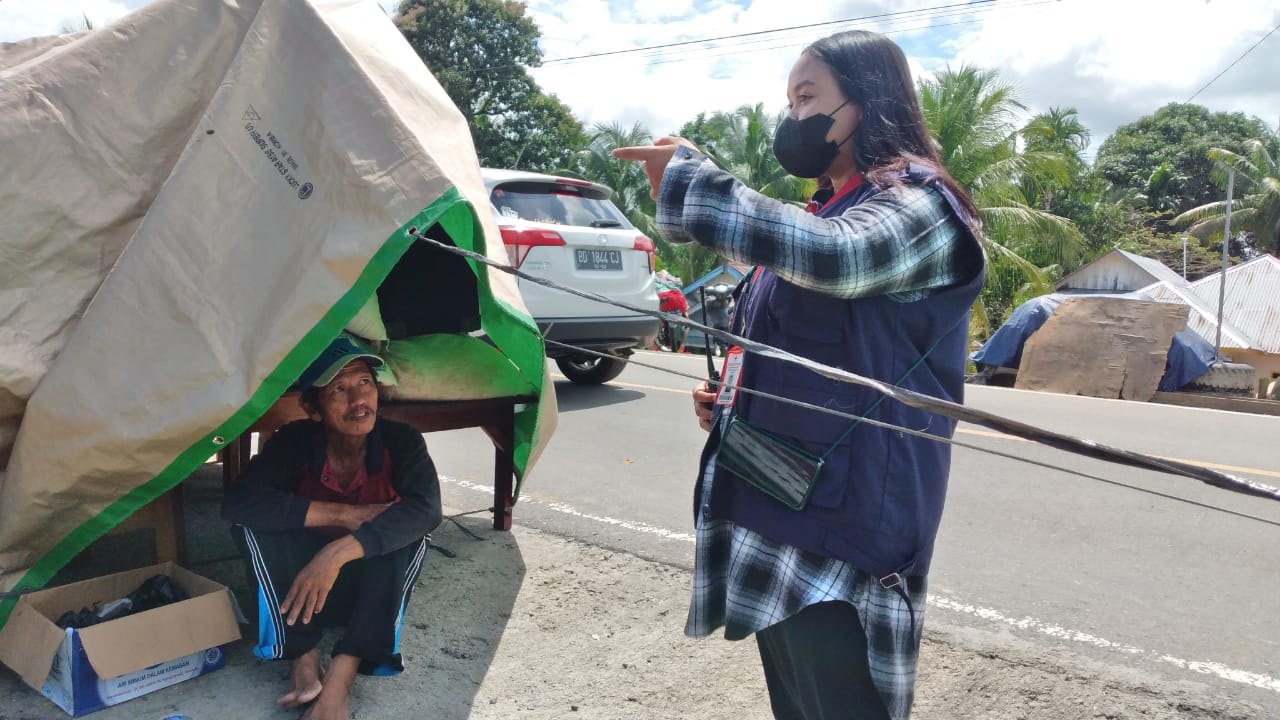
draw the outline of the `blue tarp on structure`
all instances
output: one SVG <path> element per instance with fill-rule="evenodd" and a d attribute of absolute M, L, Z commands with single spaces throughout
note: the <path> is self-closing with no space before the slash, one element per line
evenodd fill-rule
<path fill-rule="evenodd" d="M 1082 295 L 1076 294 L 1057 293 L 1034 298 L 1019 306 L 985 344 L 969 356 L 977 364 L 1011 368 L 1019 367 L 1023 346 L 1027 339 L 1039 329 L 1064 300 Z M 1165 371 L 1157 390 L 1169 392 L 1177 390 L 1204 373 L 1215 359 L 1214 347 L 1192 330 L 1185 328 L 1174 335 L 1169 352 Z M 1096 296 L 1151 301 L 1151 297 L 1139 292 L 1117 294 L 1090 294 Z"/>

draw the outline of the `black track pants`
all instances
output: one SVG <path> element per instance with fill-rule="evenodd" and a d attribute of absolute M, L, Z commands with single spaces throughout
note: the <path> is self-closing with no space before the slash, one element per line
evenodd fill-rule
<path fill-rule="evenodd" d="M 404 670 L 399 648 L 400 633 L 409 597 L 419 574 L 428 544 L 426 538 L 385 555 L 352 561 L 343 567 L 325 602 L 324 609 L 305 625 L 300 619 L 289 627 L 278 610 L 298 572 L 333 538 L 307 529 L 281 532 L 258 532 L 236 525 L 231 531 L 245 556 L 251 585 L 256 593 L 258 632 L 253 654 L 262 659 L 294 659 L 317 647 L 324 628 L 346 626 L 345 635 L 334 644 L 333 655 L 346 654 L 360 658 L 359 672 L 369 675 L 392 675 Z"/>

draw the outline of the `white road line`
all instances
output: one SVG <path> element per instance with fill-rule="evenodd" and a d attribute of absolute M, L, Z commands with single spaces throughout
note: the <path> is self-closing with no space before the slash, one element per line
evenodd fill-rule
<path fill-rule="evenodd" d="M 1280 693 L 1280 680 L 1263 674 L 1240 670 L 1213 661 L 1193 661 L 1116 642 L 1028 617 L 1014 618 L 992 608 L 970 605 L 948 597 L 930 593 L 927 602 L 932 606 L 1020 630 L 1033 632 L 1061 640 L 1078 643 L 1156 662 L 1234 682 Z M 673 531 L 642 522 L 589 514 L 580 511 L 567 503 L 542 501 L 526 493 L 521 495 L 518 506 L 531 505 L 540 506 L 559 513 L 665 539 L 692 543 L 696 539 L 693 534 Z M 468 490 L 492 495 L 492 486 L 440 475 L 441 482 Z"/>
<path fill-rule="evenodd" d="M 541 506 L 563 514 L 641 533 L 658 536 L 664 539 L 684 541 L 692 543 L 696 538 L 693 534 L 673 531 L 638 521 L 627 520 L 583 513 L 566 503 L 540 500 L 525 493 L 521 493 L 518 506 L 532 505 Z M 440 475 L 441 482 L 492 495 L 493 489 L 491 485 L 484 485 Z"/>
<path fill-rule="evenodd" d="M 1015 618 L 1007 616 L 994 609 L 965 604 L 950 598 L 929 594 L 927 601 L 929 605 L 961 613 L 1021 630 L 1027 630 L 1062 640 L 1066 640 L 1174 666 L 1179 668 L 1216 676 L 1222 679 L 1280 693 L 1280 680 L 1267 675 L 1234 669 L 1220 663 L 1208 661 L 1190 661 L 1173 656 L 1111 641 L 1086 633 L 1043 622 L 1031 617 Z"/>

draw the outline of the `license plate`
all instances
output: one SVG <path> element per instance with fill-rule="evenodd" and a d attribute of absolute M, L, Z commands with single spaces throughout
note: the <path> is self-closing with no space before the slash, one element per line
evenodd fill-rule
<path fill-rule="evenodd" d="M 580 270 L 619 270 L 623 269 L 621 251 L 617 250 L 583 249 L 579 248 L 575 250 L 576 267 Z"/>

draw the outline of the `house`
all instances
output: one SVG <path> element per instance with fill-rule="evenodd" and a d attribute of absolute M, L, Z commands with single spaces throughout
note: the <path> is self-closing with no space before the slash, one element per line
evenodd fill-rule
<path fill-rule="evenodd" d="M 1156 283 L 1165 282 L 1175 287 L 1188 285 L 1182 277 L 1159 261 L 1116 249 L 1098 258 L 1064 277 L 1054 285 L 1057 292 L 1096 293 L 1100 292 L 1113 293 L 1132 292 Z"/>
<path fill-rule="evenodd" d="M 1217 310 L 1221 290 L 1223 313 L 1222 352 L 1234 362 L 1254 366 L 1257 381 L 1280 377 L 1280 258 L 1270 255 L 1263 256 L 1228 268 L 1225 273 L 1225 291 L 1223 291 L 1223 272 L 1215 273 L 1190 284 L 1189 289 L 1210 310 L 1209 317 L 1194 324 L 1190 318 L 1188 324 L 1211 343 L 1215 342 Z M 1153 298 L 1168 302 L 1162 290 L 1151 292 Z"/>
<path fill-rule="evenodd" d="M 1280 376 L 1280 259 L 1268 255 L 1227 268 L 1221 327 L 1221 352 L 1232 362 L 1254 366 L 1258 381 Z M 1182 304 L 1189 307 L 1188 327 L 1212 344 L 1216 344 L 1219 338 L 1218 311 L 1219 291 L 1223 274 L 1218 272 L 1189 284 L 1176 272 L 1156 260 L 1120 250 L 1113 250 L 1060 280 L 1055 287 L 1061 293 L 1100 293 L 1141 292 L 1159 302 Z"/>

